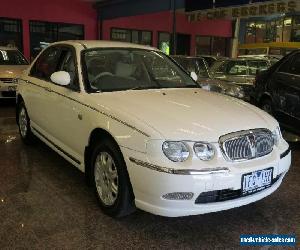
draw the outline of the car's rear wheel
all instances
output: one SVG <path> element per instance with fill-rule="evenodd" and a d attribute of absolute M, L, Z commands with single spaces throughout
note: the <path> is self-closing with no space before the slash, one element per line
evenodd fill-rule
<path fill-rule="evenodd" d="M 109 139 L 104 139 L 103 141 L 95 143 L 92 148 L 91 167 L 90 166 L 93 186 L 101 208 L 107 215 L 114 217 L 123 217 L 135 211 L 134 198 L 125 162 L 119 148 L 113 140 Z"/>
<path fill-rule="evenodd" d="M 23 142 L 26 144 L 30 144 L 33 142 L 34 136 L 31 130 L 30 124 L 30 120 L 25 106 L 24 102 L 21 102 L 18 106 L 18 114 L 17 112 L 18 118 L 17 116 L 18 121 L 19 133 Z"/>

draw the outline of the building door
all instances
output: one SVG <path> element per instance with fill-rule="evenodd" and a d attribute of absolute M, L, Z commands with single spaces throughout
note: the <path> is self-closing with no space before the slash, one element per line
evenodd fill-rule
<path fill-rule="evenodd" d="M 177 34 L 176 54 L 179 55 L 190 55 L 191 37 L 190 35 L 184 34 Z"/>

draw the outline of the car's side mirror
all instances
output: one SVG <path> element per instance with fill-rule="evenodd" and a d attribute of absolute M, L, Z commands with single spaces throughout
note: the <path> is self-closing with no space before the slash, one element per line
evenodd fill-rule
<path fill-rule="evenodd" d="M 52 74 L 50 78 L 52 82 L 56 83 L 57 84 L 62 86 L 66 86 L 70 84 L 71 80 L 70 74 L 68 72 L 64 71 L 57 71 Z"/>
<path fill-rule="evenodd" d="M 198 77 L 196 73 L 195 72 L 191 72 L 190 75 L 193 80 L 196 81 L 198 80 Z"/>

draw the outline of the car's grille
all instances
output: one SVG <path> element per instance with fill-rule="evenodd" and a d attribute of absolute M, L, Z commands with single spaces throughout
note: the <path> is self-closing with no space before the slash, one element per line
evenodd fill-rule
<path fill-rule="evenodd" d="M 9 84 L 13 83 L 13 78 L 0 78 L 0 82 L 6 83 Z"/>
<path fill-rule="evenodd" d="M 231 133 L 221 137 L 219 141 L 221 149 L 226 159 L 232 161 L 239 161 L 252 159 L 256 158 L 261 157 L 268 154 L 273 151 L 274 142 L 272 134 L 270 130 L 266 129 L 252 129 L 254 130 L 249 130 Z"/>
<path fill-rule="evenodd" d="M 207 203 L 220 202 L 224 201 L 231 200 L 247 196 L 247 195 L 251 195 L 262 191 L 266 189 L 263 189 L 253 193 L 245 195 L 242 194 L 242 190 L 240 188 L 239 190 L 223 189 L 224 190 L 219 190 L 204 192 L 199 195 L 195 201 L 195 204 L 203 204 Z M 281 175 L 281 174 L 272 180 L 271 186 L 272 185 L 278 181 Z"/>

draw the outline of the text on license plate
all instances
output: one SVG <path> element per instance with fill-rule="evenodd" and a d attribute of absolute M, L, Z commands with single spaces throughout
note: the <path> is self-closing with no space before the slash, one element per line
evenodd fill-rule
<path fill-rule="evenodd" d="M 273 170 L 273 168 L 267 168 L 269 169 L 260 170 L 252 172 L 253 173 L 244 174 L 242 178 L 242 193 L 243 195 L 253 193 L 264 189 L 270 186 L 272 182 Z"/>

